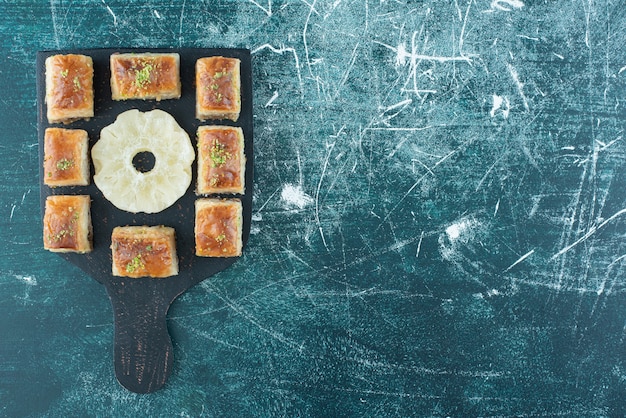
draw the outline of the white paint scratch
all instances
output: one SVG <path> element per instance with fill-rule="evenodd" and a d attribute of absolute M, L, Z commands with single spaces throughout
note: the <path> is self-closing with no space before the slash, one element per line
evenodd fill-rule
<path fill-rule="evenodd" d="M 491 289 L 486 292 L 486 295 L 489 297 L 499 296 L 500 295 L 500 291 L 497 289 Z"/>
<path fill-rule="evenodd" d="M 298 166 L 299 180 L 299 184 L 302 185 L 303 183 L 303 175 L 301 158 L 299 149 L 296 149 L 296 154 Z"/>
<path fill-rule="evenodd" d="M 492 10 L 508 11 L 512 11 L 515 9 L 521 9 L 524 5 L 523 1 L 517 0 L 493 0 L 490 5 Z"/>
<path fill-rule="evenodd" d="M 468 241 L 466 234 L 470 231 L 472 227 L 476 225 L 476 221 L 471 219 L 463 219 L 459 221 L 448 226 L 445 231 L 450 241 L 454 242 L 460 239 L 463 241 Z"/>
<path fill-rule="evenodd" d="M 180 17 L 179 22 L 179 47 L 182 47 L 183 41 L 183 23 L 185 10 L 186 0 L 183 0 L 183 4 L 182 4 Z"/>
<path fill-rule="evenodd" d="M 154 14 L 156 18 L 161 19 L 161 16 L 157 10 L 153 10 L 153 14 Z"/>
<path fill-rule="evenodd" d="M 522 35 L 516 35 L 520 38 L 529 40 L 537 42 L 541 41 L 540 40 L 540 39 L 536 37 L 533 37 L 521 34 Z"/>
<path fill-rule="evenodd" d="M 294 55 L 295 65 L 296 69 L 301 91 L 303 90 L 303 84 L 301 75 L 300 70 L 300 64 L 298 56 L 296 51 L 294 48 L 290 47 L 281 46 L 279 49 L 269 44 L 264 44 L 254 49 L 253 49 L 251 53 L 254 54 L 260 51 L 265 49 L 269 49 L 270 51 L 281 55 L 285 52 L 290 52 Z"/>
<path fill-rule="evenodd" d="M 105 0 L 101 0 L 103 5 L 104 5 L 109 13 L 113 18 L 113 22 L 114 26 L 117 26 L 117 17 L 110 7 L 110 6 L 106 4 Z"/>
<path fill-rule="evenodd" d="M 357 51 L 360 44 L 361 43 L 357 42 L 352 52 L 350 61 L 346 70 L 343 75 L 341 80 L 338 85 L 335 92 L 335 99 L 339 96 L 340 92 L 341 89 L 346 82 L 353 67 L 357 57 Z"/>
<path fill-rule="evenodd" d="M 253 216 L 255 216 L 255 215 L 260 217 L 261 216 L 260 214 L 261 212 L 273 197 L 277 194 L 280 189 L 280 187 L 276 189 L 262 205 Z"/>
<path fill-rule="evenodd" d="M 56 8 L 55 4 L 55 0 L 50 0 L 51 17 L 52 21 L 53 28 L 56 46 L 58 50 L 60 47 L 60 40 L 58 31 L 57 18 Z"/>
<path fill-rule="evenodd" d="M 585 44 L 589 49 L 590 47 L 589 38 L 590 30 L 591 12 L 593 8 L 592 0 L 587 0 L 587 7 L 584 7 L 585 11 L 585 23 L 586 27 L 585 34 Z"/>
<path fill-rule="evenodd" d="M 272 105 L 273 102 L 277 99 L 279 95 L 278 91 L 275 91 L 273 95 L 268 101 L 265 105 L 264 107 L 266 108 Z"/>
<path fill-rule="evenodd" d="M 382 111 L 378 118 L 380 119 L 376 122 L 382 124 L 389 125 L 389 121 L 394 118 L 400 114 L 413 102 L 411 99 L 407 99 L 398 103 L 394 105 L 389 106 L 386 108 L 379 107 Z M 397 110 L 392 113 L 387 113 L 393 110 Z"/>
<path fill-rule="evenodd" d="M 509 116 L 510 110 L 510 103 L 508 97 L 504 96 L 505 97 L 494 94 L 493 93 L 493 104 L 492 108 L 490 112 L 490 115 L 493 119 L 499 111 L 503 116 L 506 120 Z"/>
<path fill-rule="evenodd" d="M 330 252 L 329 248 L 327 245 L 321 224 L 320 219 L 319 213 L 320 193 L 322 184 L 328 165 L 329 160 L 336 142 L 331 143 L 333 144 L 328 145 L 328 152 L 325 159 L 319 181 L 317 187 L 315 197 L 315 217 L 319 232 L 323 243 L 327 251 Z"/>
<path fill-rule="evenodd" d="M 522 256 L 508 267 L 508 268 L 504 270 L 504 272 L 508 272 L 509 271 L 514 267 L 529 257 L 533 254 L 535 250 L 533 249 Z"/>
<path fill-rule="evenodd" d="M 321 15 L 312 5 L 312 4 L 305 0 L 299 0 L 303 3 L 314 13 L 318 16 L 322 16 Z M 285 4 L 283 7 L 286 6 Z"/>
<path fill-rule="evenodd" d="M 409 62 L 414 64 L 418 61 L 426 61 L 443 63 L 452 62 L 461 62 L 472 63 L 471 56 L 467 55 L 459 56 L 449 56 L 433 55 L 419 54 L 415 51 L 415 47 L 412 46 L 412 51 L 408 52 L 403 42 L 396 47 L 376 41 L 373 41 L 391 50 L 396 53 L 396 66 L 405 66 L 409 58 Z"/>
<path fill-rule="evenodd" d="M 599 296 L 603 293 L 605 292 L 606 284 L 609 277 L 611 271 L 615 265 L 619 263 L 623 260 L 626 259 L 626 254 L 624 254 L 617 258 L 608 265 L 606 274 L 605 275 L 604 279 L 599 288 L 597 291 L 597 295 Z"/>
<path fill-rule="evenodd" d="M 418 68 L 423 61 L 429 62 L 448 63 L 464 62 L 471 65 L 472 61 L 471 57 L 475 57 L 478 55 L 468 55 L 466 54 L 446 56 L 448 55 L 426 54 L 419 52 L 426 49 L 426 45 L 428 40 L 428 34 L 424 35 L 425 27 L 425 21 L 419 31 L 414 31 L 411 37 L 411 42 L 410 53 L 407 49 L 404 42 L 399 42 L 396 48 L 383 42 L 373 41 L 373 42 L 383 46 L 396 53 L 395 66 L 399 67 L 409 64 L 409 68 L 406 80 L 401 90 L 404 93 L 414 93 L 423 100 L 422 93 L 437 93 L 431 89 L 421 89 L 418 85 Z M 430 9 L 428 9 L 426 14 L 430 14 Z"/>
<path fill-rule="evenodd" d="M 314 10 L 315 5 L 318 0 L 314 0 L 314 1 L 310 6 L 308 15 L 305 22 L 302 34 L 304 48 L 305 50 L 305 57 L 307 64 L 310 76 L 313 77 L 309 55 L 308 45 L 307 40 L 307 31 L 311 16 Z"/>
<path fill-rule="evenodd" d="M 385 113 L 398 108 L 404 108 L 413 102 L 412 99 L 408 99 L 401 101 L 393 105 L 387 106 L 389 107 L 384 108 L 383 113 Z"/>
<path fill-rule="evenodd" d="M 468 0 L 468 2 L 465 14 L 463 19 L 463 23 L 459 37 L 459 53 L 462 57 L 463 55 L 463 49 L 465 33 L 470 9 L 473 0 Z M 457 7 L 458 9 L 458 4 Z M 459 12 L 460 14 L 460 9 Z"/>
<path fill-rule="evenodd" d="M 307 206 L 313 202 L 313 198 L 306 194 L 303 190 L 301 185 L 293 186 L 295 185 L 289 183 L 284 185 L 281 194 L 281 199 L 289 206 L 294 206 L 303 209 Z"/>
<path fill-rule="evenodd" d="M 626 66 L 624 66 L 618 71 L 618 75 L 622 74 L 625 70 L 626 72 Z"/>
<path fill-rule="evenodd" d="M 424 235 L 424 231 L 422 231 L 420 237 L 417 247 L 416 253 L 415 257 L 418 258 L 421 250 L 421 247 Z"/>
<path fill-rule="evenodd" d="M 268 15 L 268 17 L 271 17 L 272 15 L 272 4 L 271 0 L 268 0 L 268 6 L 266 7 L 261 6 L 257 1 L 253 0 L 248 0 L 252 3 L 258 7 Z"/>
<path fill-rule="evenodd" d="M 486 288 L 487 286 L 483 283 L 479 277 L 469 273 L 467 270 L 468 266 L 477 270 L 482 270 L 478 261 L 467 257 L 464 250 L 468 245 L 471 249 L 472 244 L 485 228 L 479 220 L 469 216 L 465 216 L 450 224 L 439 236 L 438 241 L 440 254 L 443 260 L 450 262 L 457 267 L 460 271 L 465 273 L 469 279 Z"/>
<path fill-rule="evenodd" d="M 9 220 L 9 222 L 11 222 L 14 214 L 15 208 L 16 210 L 16 206 L 17 205 L 13 204 L 11 210 Z"/>
<path fill-rule="evenodd" d="M 551 257 L 552 260 L 554 260 L 567 252 L 579 244 L 583 242 L 593 235 L 599 230 L 601 229 L 610 222 L 620 216 L 626 213 L 626 208 L 617 212 L 613 215 L 598 225 L 596 227 L 595 225 L 590 228 L 587 233 L 573 243 L 565 247 Z"/>
<path fill-rule="evenodd" d="M 407 132 L 421 131 L 439 127 L 445 127 L 448 125 L 438 125 L 434 126 L 430 124 L 429 126 L 417 127 L 366 127 L 362 132 L 373 131 L 409 131 Z"/>
<path fill-rule="evenodd" d="M 519 75 L 517 71 L 511 64 L 507 64 L 507 67 L 510 73 L 512 78 L 516 85 L 519 93 L 522 99 L 524 106 L 524 107 L 528 112 L 529 110 L 529 105 L 523 89 L 524 89 L 524 85 L 520 80 Z"/>
<path fill-rule="evenodd" d="M 18 275 L 17 274 L 13 276 L 15 277 L 15 278 L 23 282 L 28 285 L 33 286 L 37 285 L 37 281 L 34 277 L 30 276 L 26 275 L 28 276 Z"/>

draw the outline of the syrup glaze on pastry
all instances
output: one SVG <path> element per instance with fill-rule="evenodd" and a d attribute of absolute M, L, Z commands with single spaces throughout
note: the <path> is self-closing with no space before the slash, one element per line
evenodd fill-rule
<path fill-rule="evenodd" d="M 92 228 L 90 210 L 90 197 L 86 195 L 56 195 L 47 197 L 45 205 L 45 212 L 43 222 L 43 232 L 44 248 L 50 251 L 57 252 L 71 252 L 84 253 L 92 251 L 91 236 L 92 238 Z"/>
<path fill-rule="evenodd" d="M 240 256 L 242 251 L 242 205 L 240 199 L 214 199 L 206 198 L 197 200 L 195 206 L 195 230 L 194 228 L 196 251 L 196 255 L 203 257 L 229 257 Z"/>
<path fill-rule="evenodd" d="M 149 53 L 135 54 L 129 53 L 127 54 L 111 54 L 110 59 L 112 100 L 141 99 L 154 99 L 158 101 L 164 99 L 175 99 L 180 98 L 181 94 L 180 69 L 179 71 L 180 62 L 179 53 Z"/>
<path fill-rule="evenodd" d="M 237 127 L 221 126 L 200 126 L 198 130 L 197 138 L 198 156 L 198 173 L 197 194 L 233 193 L 244 194 L 245 172 L 244 139 L 242 128 Z"/>
<path fill-rule="evenodd" d="M 65 186 L 83 186 L 89 184 L 88 136 L 87 131 L 75 129 L 46 128 L 44 138 L 44 183 L 50 187 Z"/>
<path fill-rule="evenodd" d="M 92 58 L 85 55 L 69 54 L 67 55 L 56 55 L 48 57 L 45 62 L 46 72 L 46 90 L 47 118 L 49 123 L 70 123 L 79 119 L 88 119 L 94 116 L 93 66 Z"/>
<path fill-rule="evenodd" d="M 112 267 L 113 276 L 122 276 L 135 278 L 144 277 L 163 278 L 178 274 L 178 261 L 176 252 L 175 233 L 174 228 L 163 226 L 127 226 L 113 228 L 111 244 L 113 262 Z"/>
<path fill-rule="evenodd" d="M 227 119 L 237 122 L 241 108 L 241 102 L 240 91 L 241 87 L 240 72 L 240 59 L 217 56 L 198 59 L 196 63 L 196 116 L 199 120 L 214 119 Z"/>

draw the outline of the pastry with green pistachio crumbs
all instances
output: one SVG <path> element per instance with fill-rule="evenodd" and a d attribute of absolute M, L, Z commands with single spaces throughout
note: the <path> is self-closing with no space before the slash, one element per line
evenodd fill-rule
<path fill-rule="evenodd" d="M 136 278 L 142 277 L 163 278 L 178 274 L 178 260 L 176 251 L 175 230 L 170 227 L 160 225 L 158 226 L 129 226 L 117 227 L 113 229 L 111 240 L 112 260 L 112 275 L 117 276 Z"/>
<path fill-rule="evenodd" d="M 197 132 L 198 164 L 198 176 L 196 193 L 200 195 L 209 194 L 243 194 L 245 190 L 245 169 L 246 159 L 244 153 L 244 136 L 243 131 L 240 127 L 220 126 L 200 126 Z"/>
<path fill-rule="evenodd" d="M 53 128 L 46 128 L 44 136 L 44 159 L 43 176 L 44 184 L 50 187 L 69 186 L 84 186 L 89 184 L 90 180 L 90 173 L 88 155 L 88 134 L 85 130 L 75 129 Z"/>
<path fill-rule="evenodd" d="M 43 234 L 44 248 L 53 252 L 67 252 L 86 253 L 92 251 L 92 226 L 90 210 L 91 202 L 90 196 L 86 195 L 54 195 L 46 197 L 43 225 Z"/>
<path fill-rule="evenodd" d="M 209 119 L 215 120 L 228 119 L 237 122 L 241 109 L 241 95 L 240 60 L 236 58 L 213 56 L 198 59 L 196 63 L 196 118 L 203 121 Z"/>
<path fill-rule="evenodd" d="M 178 99 L 181 95 L 180 68 L 180 59 L 178 53 L 144 53 L 138 54 L 130 53 L 118 54 L 110 55 L 111 83 L 112 100 L 121 100 L 138 99 L 142 100 L 153 99 L 158 101 L 164 99 Z"/>
<path fill-rule="evenodd" d="M 45 78 L 46 94 L 45 99 L 47 107 L 47 118 L 49 123 L 62 123 L 67 124 L 80 119 L 89 119 L 94 116 L 93 61 L 91 57 L 77 54 L 71 54 L 63 55 L 59 54 L 48 57 L 45 62 Z"/>

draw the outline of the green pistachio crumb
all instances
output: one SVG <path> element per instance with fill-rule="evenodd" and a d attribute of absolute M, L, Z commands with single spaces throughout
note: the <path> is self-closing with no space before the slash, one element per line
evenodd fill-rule
<path fill-rule="evenodd" d="M 75 76 L 73 79 L 74 90 L 76 91 L 81 89 L 81 84 L 79 79 L 78 76 Z"/>
<path fill-rule="evenodd" d="M 210 149 L 210 153 L 209 155 L 211 162 L 211 167 L 222 167 L 231 156 L 231 154 L 225 150 L 225 145 L 217 141 L 215 141 Z"/>
<path fill-rule="evenodd" d="M 136 72 L 135 77 L 135 84 L 137 88 L 145 88 L 147 84 L 149 84 L 151 76 L 151 73 L 154 69 L 152 64 L 146 63 L 144 67 Z"/>
<path fill-rule="evenodd" d="M 128 273 L 132 273 L 136 271 L 138 269 L 140 269 L 144 267 L 142 260 L 141 254 L 139 254 L 133 258 L 126 266 L 126 270 Z"/>
<path fill-rule="evenodd" d="M 60 73 L 63 78 L 66 78 L 68 76 L 69 70 L 67 69 L 65 69 Z"/>
<path fill-rule="evenodd" d="M 212 187 L 214 187 L 218 185 L 219 181 L 219 176 L 217 175 L 213 175 L 210 179 L 209 181 L 209 185 Z"/>
<path fill-rule="evenodd" d="M 74 161 L 70 159 L 64 159 L 66 158 L 59 160 L 56 165 L 56 168 L 61 171 L 64 171 L 74 166 Z"/>
<path fill-rule="evenodd" d="M 226 238 L 225 234 L 223 233 L 222 233 L 216 237 L 215 240 L 219 243 L 221 244 Z"/>
<path fill-rule="evenodd" d="M 48 240 L 52 242 L 60 242 L 66 236 L 74 237 L 75 233 L 72 229 L 63 229 L 54 234 L 49 234 L 48 236 Z"/>

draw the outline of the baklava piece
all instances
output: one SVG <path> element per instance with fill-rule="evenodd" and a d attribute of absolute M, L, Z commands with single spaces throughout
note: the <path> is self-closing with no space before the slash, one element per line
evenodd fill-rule
<path fill-rule="evenodd" d="M 197 194 L 209 194 L 224 193 L 243 194 L 245 182 L 245 169 L 244 138 L 242 129 L 238 127 L 218 126 L 200 126 L 197 133 L 198 159 L 198 173 Z"/>
<path fill-rule="evenodd" d="M 65 186 L 81 186 L 89 184 L 88 135 L 86 131 L 80 130 L 57 128 L 48 128 L 45 130 L 44 147 L 44 183 L 50 187 Z"/>
<path fill-rule="evenodd" d="M 50 251 L 57 252 L 71 252 L 84 253 L 92 251 L 92 227 L 90 211 L 90 197 L 86 195 L 55 195 L 47 197 L 45 205 L 45 212 L 43 222 L 43 232 L 44 248 Z"/>
<path fill-rule="evenodd" d="M 154 99 L 158 101 L 162 99 L 176 99 L 181 97 L 180 66 L 180 59 L 178 53 L 143 53 L 139 54 L 130 53 L 112 54 L 110 58 L 111 82 L 112 100 L 141 99 Z"/>
<path fill-rule="evenodd" d="M 70 123 L 79 119 L 88 119 L 94 116 L 93 66 L 93 62 L 91 57 L 83 55 L 71 54 L 67 55 L 56 55 L 48 57 L 45 62 L 46 72 L 46 92 L 47 118 L 49 123 Z"/>
<path fill-rule="evenodd" d="M 240 91 L 241 87 L 240 72 L 240 59 L 217 56 L 198 59 L 196 63 L 196 116 L 199 120 L 216 119 L 228 119 L 237 122 L 241 108 L 241 102 Z"/>
<path fill-rule="evenodd" d="M 144 277 L 161 278 L 178 275 L 178 261 L 176 252 L 175 233 L 174 228 L 163 226 L 126 226 L 113 228 L 111 242 L 112 256 L 112 275 L 135 278 Z"/>
<path fill-rule="evenodd" d="M 243 221 L 242 212 L 242 205 L 240 199 L 213 199 L 205 198 L 203 199 L 198 199 L 195 204 L 195 226 L 194 230 L 195 236 L 196 255 L 203 257 L 231 257 L 240 256 L 242 252 L 242 225 Z"/>

